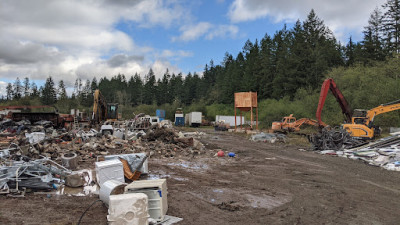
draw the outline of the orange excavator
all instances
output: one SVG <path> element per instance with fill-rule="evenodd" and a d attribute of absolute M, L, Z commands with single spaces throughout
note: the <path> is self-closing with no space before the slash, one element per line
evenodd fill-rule
<path fill-rule="evenodd" d="M 281 122 L 273 122 L 272 124 L 272 128 L 273 132 L 295 132 L 300 131 L 300 128 L 302 125 L 321 126 L 325 127 L 327 125 L 322 122 L 321 125 L 318 121 L 311 119 L 307 118 L 303 118 L 296 120 L 292 113 L 288 116 L 283 118 Z"/>

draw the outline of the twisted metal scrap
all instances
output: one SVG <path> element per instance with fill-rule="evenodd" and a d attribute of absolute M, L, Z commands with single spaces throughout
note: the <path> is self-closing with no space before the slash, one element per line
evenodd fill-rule
<path fill-rule="evenodd" d="M 313 134 L 312 135 L 308 137 L 310 143 L 311 143 L 313 150 L 340 150 L 345 148 L 349 148 L 360 144 L 360 141 L 355 139 L 351 137 L 349 133 L 345 131 L 345 130 L 338 127 L 336 127 L 332 129 L 328 128 L 323 128 L 319 133 Z"/>

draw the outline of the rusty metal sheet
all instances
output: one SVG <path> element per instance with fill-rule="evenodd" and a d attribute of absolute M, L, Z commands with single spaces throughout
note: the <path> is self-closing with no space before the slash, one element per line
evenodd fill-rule
<path fill-rule="evenodd" d="M 257 92 L 237 92 L 239 93 L 235 93 L 235 107 L 240 108 L 244 108 L 243 111 L 246 111 L 250 110 L 251 107 L 256 108 L 257 106 Z M 247 107 L 247 110 L 246 109 Z"/>

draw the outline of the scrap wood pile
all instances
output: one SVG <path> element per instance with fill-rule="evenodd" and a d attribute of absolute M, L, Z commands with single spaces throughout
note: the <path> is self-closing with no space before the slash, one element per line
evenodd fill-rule
<path fill-rule="evenodd" d="M 76 172 L 77 169 L 88 169 L 99 158 L 111 155 L 132 154 L 139 153 L 154 157 L 176 157 L 193 156 L 205 153 L 205 147 L 198 139 L 205 134 L 196 132 L 186 133 L 179 132 L 174 129 L 163 126 L 153 126 L 147 130 L 126 131 L 123 136 L 103 135 L 95 129 L 87 130 L 74 130 L 56 129 L 48 121 L 32 124 L 28 121 L 16 122 L 9 120 L 0 121 L 0 193 L 7 193 L 14 192 L 22 195 L 25 189 L 36 191 L 47 191 L 57 189 L 61 185 L 67 185 L 71 187 L 94 187 L 94 181 L 90 172 Z"/>
<path fill-rule="evenodd" d="M 360 160 L 372 165 L 381 167 L 388 170 L 400 171 L 400 133 L 393 133 L 391 136 L 374 141 L 369 143 L 365 141 L 357 139 L 351 137 L 349 133 L 342 129 L 334 128 L 336 129 L 323 129 L 320 133 L 310 136 L 309 139 L 313 149 L 320 152 L 318 153 L 329 155 L 344 157 L 356 160 Z"/>

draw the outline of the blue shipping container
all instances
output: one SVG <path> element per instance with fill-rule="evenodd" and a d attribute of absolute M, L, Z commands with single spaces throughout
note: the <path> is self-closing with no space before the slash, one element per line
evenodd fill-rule
<path fill-rule="evenodd" d="M 176 117 L 175 120 L 175 126 L 184 126 L 185 124 L 185 118 L 183 117 Z"/>
<path fill-rule="evenodd" d="M 156 112 L 156 116 L 160 118 L 161 119 L 165 119 L 165 110 L 159 109 L 157 109 Z"/>

